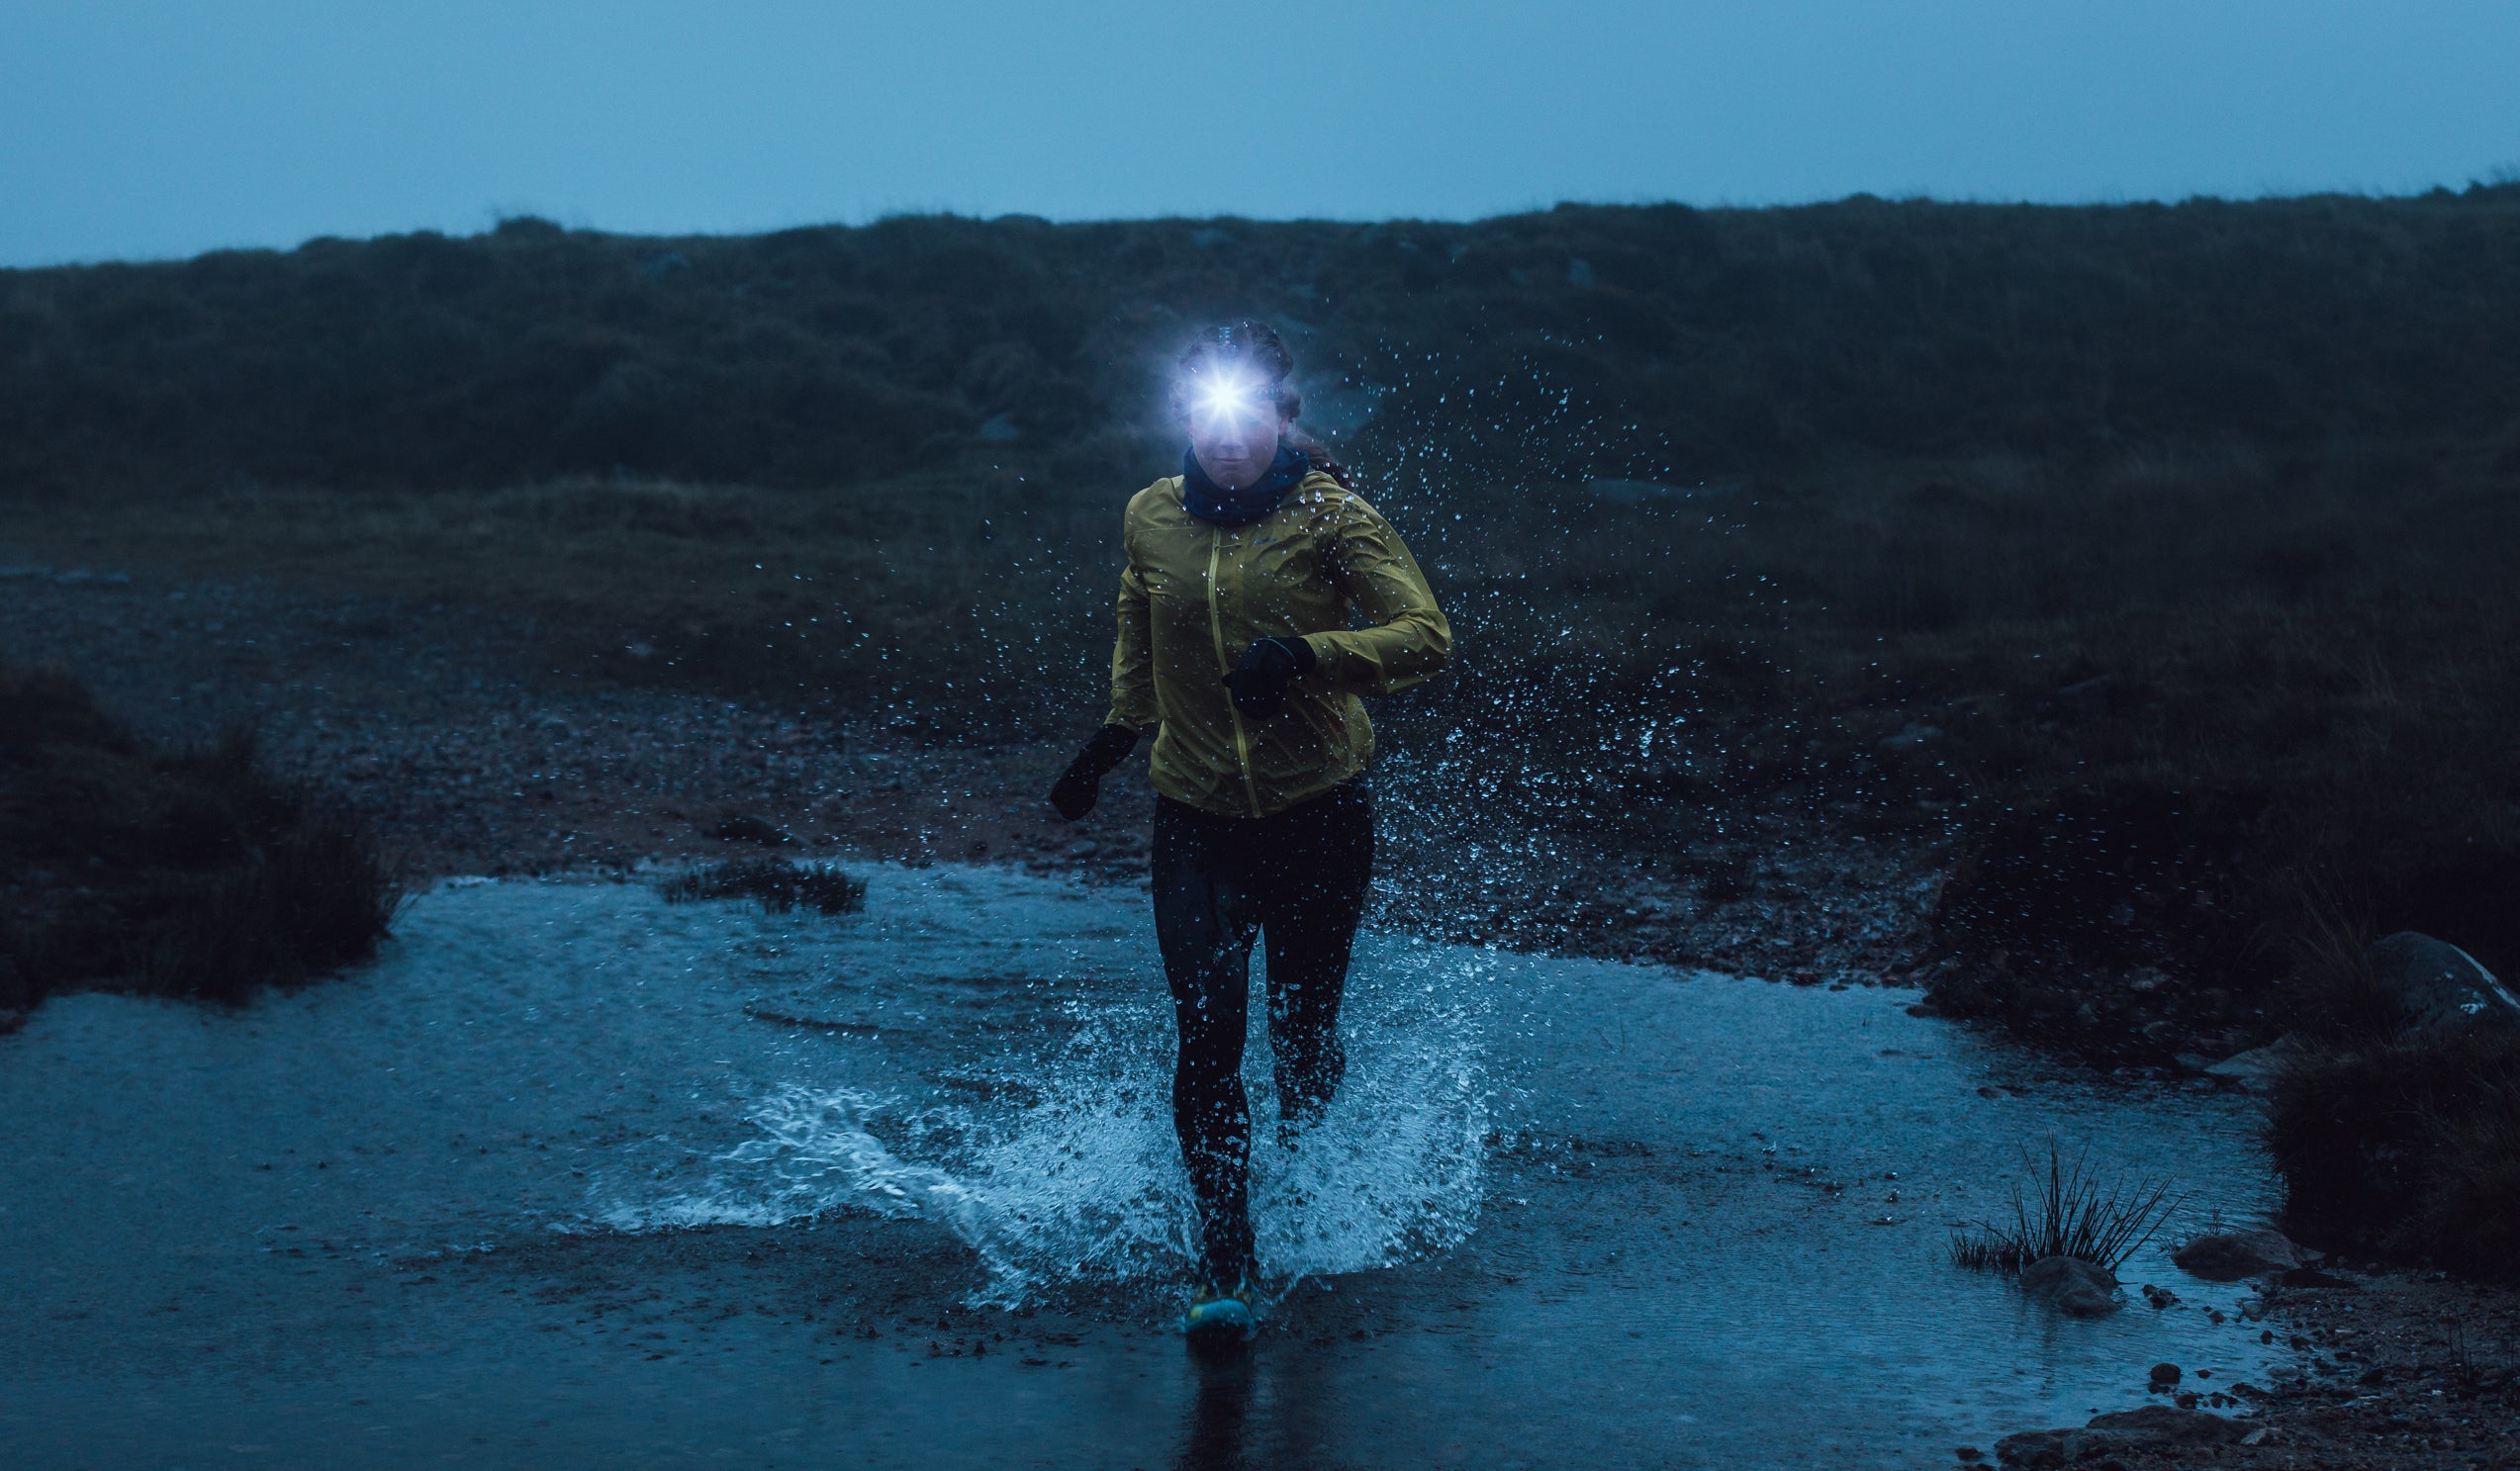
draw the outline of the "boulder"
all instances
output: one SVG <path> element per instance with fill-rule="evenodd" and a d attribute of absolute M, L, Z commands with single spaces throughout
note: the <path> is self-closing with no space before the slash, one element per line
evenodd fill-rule
<path fill-rule="evenodd" d="M 2092 1262 L 2068 1256 L 2057 1255 L 2040 1258 L 2023 1269 L 2018 1283 L 2027 1296 L 2049 1303 L 2073 1317 L 2099 1317 L 2117 1311 L 2116 1280 L 2110 1271 Z"/>
<path fill-rule="evenodd" d="M 2152 1404 L 2137 1409 L 2096 1416 L 2084 1428 L 2026 1432 L 2006 1437 L 1997 1443 L 1998 1459 L 2007 1467 L 2034 1468 L 2063 1467 L 2140 1449 L 2173 1449 L 2239 1442 L 2254 1426 L 2209 1413 Z"/>
<path fill-rule="evenodd" d="M 2172 1253 L 2172 1260 L 2183 1269 L 2205 1280 L 2224 1282 L 2289 1271 L 2305 1265 L 2299 1249 L 2282 1234 L 2271 1230 L 2206 1235 L 2193 1239 Z"/>
<path fill-rule="evenodd" d="M 2429 936 L 2410 931 L 2391 934 L 2371 945 L 2365 959 L 2375 982 L 2395 1000 L 2413 1032 L 2480 1027 L 2520 1030 L 2520 1000 L 2463 949 Z"/>

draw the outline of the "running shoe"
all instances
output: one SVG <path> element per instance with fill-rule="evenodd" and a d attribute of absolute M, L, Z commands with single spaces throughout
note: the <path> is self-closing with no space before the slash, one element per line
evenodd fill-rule
<path fill-rule="evenodd" d="M 1181 1319 L 1181 1332 L 1197 1344 L 1247 1342 L 1257 1334 L 1256 1296 L 1247 1279 L 1229 1291 L 1214 1283 L 1202 1287 L 1191 1300 Z"/>

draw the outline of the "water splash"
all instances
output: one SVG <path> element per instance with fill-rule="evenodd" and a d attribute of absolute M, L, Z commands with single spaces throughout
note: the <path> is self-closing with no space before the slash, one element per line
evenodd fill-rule
<path fill-rule="evenodd" d="M 974 1248 L 989 1274 L 975 1301 L 1012 1307 L 1067 1289 L 1178 1283 L 1194 1258 L 1191 1200 L 1170 1119 L 1171 1021 L 1160 1006 L 1064 1001 L 1065 1040 L 1041 1057 L 938 1075 L 938 1089 L 881 1096 L 853 1087 L 785 1082 L 761 1095 L 748 1112 L 755 1136 L 713 1156 L 698 1186 L 648 1200 L 616 1198 L 595 1214 L 605 1225 L 629 1232 L 723 1224 L 772 1226 L 849 1207 L 935 1221 Z M 1330 1114 L 1290 1148 L 1278 1139 L 1264 1047 L 1257 1040 L 1245 1062 L 1255 1119 L 1252 1201 L 1263 1274 L 1274 1283 L 1389 1265 L 1443 1250 L 1466 1237 L 1478 1220 L 1491 1116 L 1485 1034 L 1496 967 L 1489 956 L 1379 939 L 1362 948 L 1343 1023 L 1351 1062 Z M 946 1081 L 980 1101 L 946 1097 Z"/>

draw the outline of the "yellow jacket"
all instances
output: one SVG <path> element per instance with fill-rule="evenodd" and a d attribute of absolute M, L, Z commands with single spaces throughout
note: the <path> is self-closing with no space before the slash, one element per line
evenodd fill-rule
<path fill-rule="evenodd" d="M 1149 774 L 1158 792 L 1208 812 L 1256 818 L 1292 806 L 1359 774 L 1372 753 L 1372 730 L 1358 696 L 1404 690 L 1438 673 L 1449 659 L 1450 631 L 1420 570 L 1396 531 L 1369 504 L 1319 471 L 1301 481 L 1267 517 L 1237 528 L 1193 518 L 1183 506 L 1181 477 L 1161 479 L 1133 497 L 1124 518 L 1124 555 L 1108 723 L 1157 730 Z M 1317 662 L 1313 672 L 1289 685 L 1285 711 L 1265 721 L 1247 721 L 1235 708 L 1223 681 L 1250 644 L 1263 638 L 1296 636 L 1310 644 Z M 1350 630 L 1352 607 L 1371 626 Z"/>

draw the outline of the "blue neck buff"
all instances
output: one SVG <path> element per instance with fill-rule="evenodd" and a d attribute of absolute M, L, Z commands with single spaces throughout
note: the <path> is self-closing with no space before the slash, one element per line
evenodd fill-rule
<path fill-rule="evenodd" d="M 1201 470 L 1194 451 L 1184 451 L 1183 506 L 1191 515 L 1220 525 L 1238 527 L 1258 521 L 1275 509 L 1287 492 L 1300 483 L 1311 470 L 1308 457 L 1281 442 L 1266 472 L 1250 486 L 1230 490 L 1217 485 Z"/>

